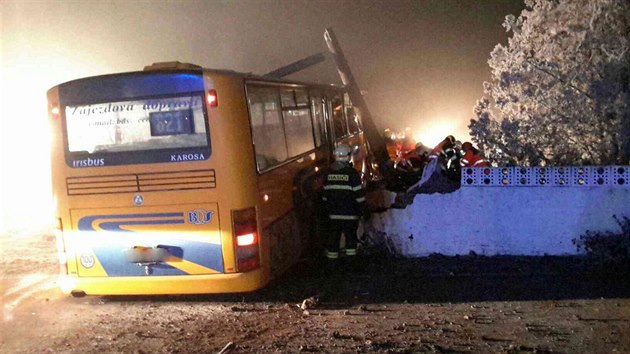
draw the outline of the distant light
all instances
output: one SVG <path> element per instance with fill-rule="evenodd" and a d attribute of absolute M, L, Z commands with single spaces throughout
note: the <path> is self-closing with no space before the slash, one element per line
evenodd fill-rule
<path fill-rule="evenodd" d="M 264 202 L 268 202 L 269 200 L 270 199 L 268 194 L 264 194 L 263 199 Z"/>
<path fill-rule="evenodd" d="M 217 94 L 216 90 L 212 89 L 208 91 L 207 96 L 207 102 L 210 107 L 217 107 L 218 105 L 218 101 Z"/>
<path fill-rule="evenodd" d="M 425 121 L 420 127 L 415 129 L 416 130 L 413 136 L 416 142 L 420 142 L 427 147 L 434 147 L 448 135 L 452 135 L 456 133 L 457 123 L 452 120 L 445 118 L 435 119 L 429 121 Z"/>
<path fill-rule="evenodd" d="M 314 168 L 315 172 L 319 172 L 319 170 L 320 170 L 318 166 L 317 166 Z"/>
<path fill-rule="evenodd" d="M 52 115 L 53 113 L 54 118 L 58 118 L 60 111 L 59 107 L 57 106 L 53 106 L 51 110 Z"/>

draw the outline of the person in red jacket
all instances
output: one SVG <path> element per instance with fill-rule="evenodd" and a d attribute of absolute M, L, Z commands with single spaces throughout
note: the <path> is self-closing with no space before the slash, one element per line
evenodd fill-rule
<path fill-rule="evenodd" d="M 389 128 L 384 130 L 383 134 L 383 138 L 385 142 L 386 146 L 387 153 L 391 161 L 393 161 L 396 159 L 397 149 L 395 138 L 395 136 Z"/>
<path fill-rule="evenodd" d="M 402 141 L 399 148 L 397 152 L 397 156 L 395 165 L 399 170 L 409 172 L 413 171 L 414 167 L 414 162 L 420 159 L 416 151 L 416 141 L 410 136 L 406 136 Z"/>
<path fill-rule="evenodd" d="M 464 155 L 459 162 L 462 167 L 486 167 L 490 166 L 481 152 L 477 149 L 470 142 L 466 142 L 462 144 L 462 150 L 464 151 Z"/>
<path fill-rule="evenodd" d="M 441 156 L 445 156 L 447 150 L 453 149 L 455 145 L 455 140 L 454 136 L 450 135 L 448 135 L 448 136 L 435 146 L 429 155 L 429 159 L 437 159 L 441 157 Z"/>

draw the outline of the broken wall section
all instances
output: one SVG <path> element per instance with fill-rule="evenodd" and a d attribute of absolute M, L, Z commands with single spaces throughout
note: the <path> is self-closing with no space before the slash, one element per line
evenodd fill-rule
<path fill-rule="evenodd" d="M 526 168 L 529 172 L 520 167 L 508 168 L 508 174 L 501 168 L 491 168 L 489 173 L 484 173 L 481 168 L 468 173 L 467 169 L 462 171 L 462 187 L 451 193 L 416 194 L 411 204 L 402 209 L 390 209 L 382 213 L 374 214 L 364 229 L 387 238 L 400 255 L 408 257 L 426 256 L 435 253 L 446 255 L 466 255 L 472 252 L 481 255 L 578 255 L 577 247 L 571 241 L 588 231 L 620 231 L 613 215 L 630 217 L 630 187 L 627 165 L 623 174 L 617 174 L 619 166 L 610 166 L 605 168 L 610 173 L 604 180 L 595 168 L 574 167 L 564 167 L 567 178 L 559 180 L 552 169 L 547 169 L 547 174 L 541 177 L 538 168 Z"/>

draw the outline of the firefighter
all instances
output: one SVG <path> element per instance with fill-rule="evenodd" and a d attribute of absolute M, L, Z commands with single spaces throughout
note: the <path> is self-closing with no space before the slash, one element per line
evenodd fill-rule
<path fill-rule="evenodd" d="M 460 165 L 460 160 L 463 155 L 462 144 L 459 140 L 456 140 L 453 146 L 449 146 L 444 149 L 444 154 L 446 158 L 446 169 L 459 169 Z"/>
<path fill-rule="evenodd" d="M 486 167 L 490 165 L 485 159 L 481 151 L 477 150 L 470 142 L 466 142 L 462 144 L 462 149 L 465 155 L 461 158 L 460 163 L 461 167 Z"/>
<path fill-rule="evenodd" d="M 329 239 L 326 246 L 327 258 L 333 260 L 339 258 L 341 233 L 345 234 L 345 256 L 356 256 L 358 239 L 357 238 L 357 230 L 361 216 L 369 217 L 366 206 L 365 192 L 362 185 L 360 175 L 350 164 L 352 149 L 347 144 L 341 144 L 334 151 L 335 162 L 331 164 L 330 169 L 324 176 L 323 200 L 329 220 Z"/>
<path fill-rule="evenodd" d="M 434 148 L 429 155 L 430 160 L 431 159 L 437 159 L 441 157 L 446 157 L 446 151 L 450 151 L 450 149 L 453 149 L 455 145 L 455 140 L 454 136 L 450 135 L 449 135 L 439 143 Z"/>
<path fill-rule="evenodd" d="M 428 155 L 431 151 L 431 148 L 425 146 L 422 142 L 418 142 L 415 147 L 416 153 L 421 159 L 424 162 L 428 162 Z"/>
<path fill-rule="evenodd" d="M 389 128 L 384 130 L 383 135 L 384 140 L 386 145 L 387 152 L 390 159 L 390 160 L 394 161 L 396 159 L 397 149 L 395 140 L 395 136 Z"/>
<path fill-rule="evenodd" d="M 404 140 L 403 141 L 399 156 L 405 159 L 409 160 L 413 158 L 418 158 L 418 156 L 416 150 L 416 141 L 410 136 L 406 136 Z"/>
<path fill-rule="evenodd" d="M 385 143 L 385 147 L 388 158 L 380 165 L 380 170 L 381 174 L 386 181 L 388 181 L 394 178 L 395 170 L 395 162 L 397 155 L 397 149 L 395 139 L 395 134 L 388 128 L 383 131 L 383 139 Z"/>
<path fill-rule="evenodd" d="M 406 136 L 401 142 L 397 153 L 395 167 L 400 170 L 404 172 L 409 172 L 412 168 L 411 160 L 415 158 L 415 159 L 419 159 L 417 154 L 415 150 L 415 141 L 412 137 Z"/>

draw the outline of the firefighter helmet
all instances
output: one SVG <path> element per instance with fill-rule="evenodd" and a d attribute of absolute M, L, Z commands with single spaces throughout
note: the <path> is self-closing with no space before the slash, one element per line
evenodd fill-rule
<path fill-rule="evenodd" d="M 335 148 L 334 153 L 335 159 L 338 161 L 342 161 L 349 162 L 351 159 L 351 155 L 353 151 L 353 150 L 349 145 L 345 144 L 340 144 Z"/>
<path fill-rule="evenodd" d="M 466 151 L 472 148 L 473 147 L 472 143 L 468 142 L 464 142 L 462 145 L 462 150 Z"/>
<path fill-rule="evenodd" d="M 383 138 L 386 142 L 390 142 L 394 140 L 394 135 L 392 131 L 388 128 L 386 128 L 383 132 Z"/>

